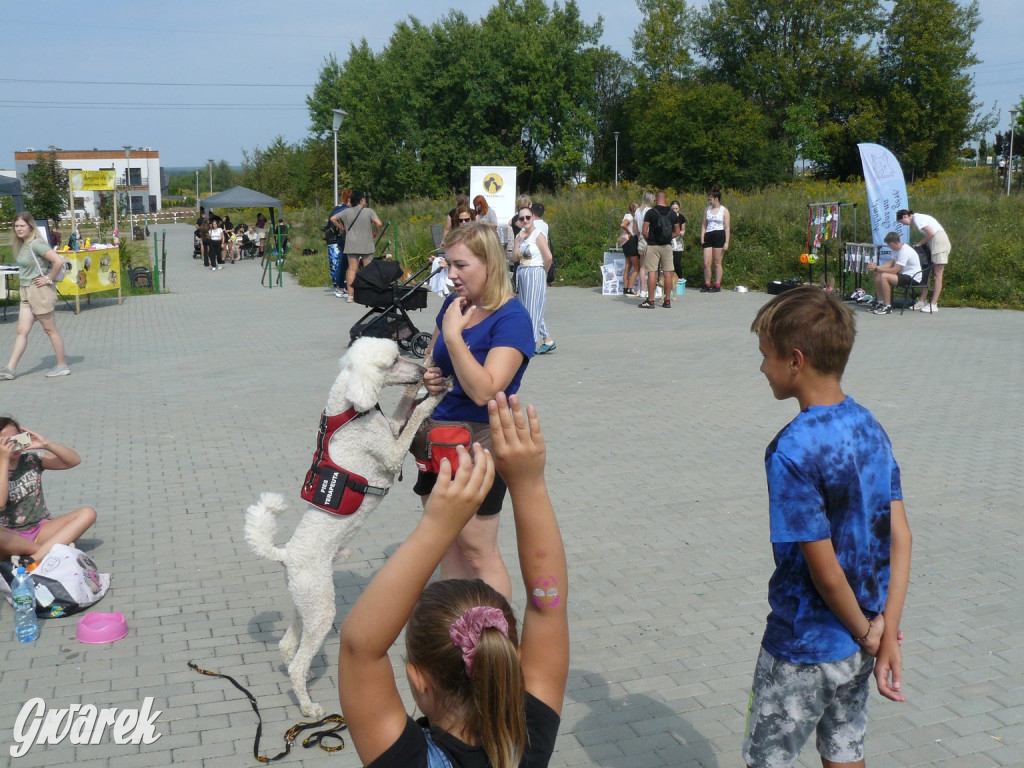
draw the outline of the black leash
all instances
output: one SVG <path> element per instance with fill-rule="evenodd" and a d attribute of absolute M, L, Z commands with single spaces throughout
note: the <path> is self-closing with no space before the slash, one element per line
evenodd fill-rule
<path fill-rule="evenodd" d="M 345 747 L 345 741 L 339 732 L 347 728 L 343 717 L 338 714 L 329 715 L 318 721 L 309 723 L 301 722 L 291 727 L 284 735 L 285 749 L 274 757 L 259 754 L 259 745 L 262 734 L 263 723 L 255 697 L 231 676 L 200 668 L 191 660 L 186 666 L 200 674 L 226 679 L 247 697 L 257 717 L 258 722 L 253 749 L 253 754 L 256 760 L 266 763 L 278 760 L 288 755 L 297 737 L 302 731 L 312 728 L 318 728 L 332 722 L 333 726 L 313 732 L 302 741 L 302 746 L 306 748 L 317 746 L 326 752 L 331 753 L 339 751 Z M 324 739 L 337 739 L 338 745 L 330 746 L 323 743 Z"/>

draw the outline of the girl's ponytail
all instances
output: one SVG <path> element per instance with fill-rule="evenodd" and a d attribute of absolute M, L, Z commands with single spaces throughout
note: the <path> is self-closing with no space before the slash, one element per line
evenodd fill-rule
<path fill-rule="evenodd" d="M 471 680 L 472 703 L 471 728 L 476 732 L 492 766 L 496 768 L 515 768 L 522 757 L 526 738 L 525 707 L 525 685 L 517 651 L 511 640 L 494 627 L 483 631 L 474 656 Z"/>
<path fill-rule="evenodd" d="M 480 580 L 452 579 L 432 583 L 425 589 L 413 611 L 406 628 L 407 660 L 428 675 L 438 689 L 443 706 L 460 717 L 469 731 L 478 738 L 493 768 L 516 768 L 524 752 L 526 737 L 525 710 L 525 684 L 518 656 L 518 635 L 515 617 L 505 598 Z"/>

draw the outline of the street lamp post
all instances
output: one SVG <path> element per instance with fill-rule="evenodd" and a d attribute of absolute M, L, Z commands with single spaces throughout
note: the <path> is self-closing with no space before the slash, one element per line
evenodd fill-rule
<path fill-rule="evenodd" d="M 124 145 L 126 157 L 126 179 L 127 201 L 130 217 L 130 227 L 129 240 L 134 240 L 134 213 L 132 199 L 130 176 L 130 165 L 131 145 Z"/>
<path fill-rule="evenodd" d="M 615 173 L 614 186 L 617 187 L 619 178 L 618 169 L 618 160 L 619 138 L 619 131 L 614 132 L 615 142 Z"/>
<path fill-rule="evenodd" d="M 209 189 L 211 196 L 213 193 L 213 189 L 212 174 L 214 159 L 210 158 L 206 161 L 208 162 L 209 176 Z"/>
<path fill-rule="evenodd" d="M 338 161 L 337 157 L 338 141 L 338 132 L 344 118 L 349 113 L 340 109 L 332 109 L 333 115 L 333 133 L 334 145 L 333 149 L 334 159 L 334 206 L 336 209 L 339 203 L 338 192 Z"/>
<path fill-rule="evenodd" d="M 196 196 L 197 214 L 199 211 L 200 204 L 199 177 L 199 171 L 198 168 L 195 172 L 196 182 Z"/>
<path fill-rule="evenodd" d="M 1014 133 L 1015 123 L 1018 112 L 1016 109 L 1010 109 L 1009 113 L 1011 121 L 1011 134 L 1009 146 L 1009 153 L 1007 173 L 1007 197 L 1010 193 L 1013 170 L 1013 155 Z"/>

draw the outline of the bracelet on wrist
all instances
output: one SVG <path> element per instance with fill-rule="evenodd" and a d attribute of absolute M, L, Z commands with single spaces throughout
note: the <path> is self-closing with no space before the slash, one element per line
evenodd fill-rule
<path fill-rule="evenodd" d="M 873 621 L 870 619 L 868 619 L 868 628 L 866 632 L 863 637 L 859 638 L 854 638 L 858 643 L 862 645 L 866 642 L 870 634 L 873 627 Z"/>

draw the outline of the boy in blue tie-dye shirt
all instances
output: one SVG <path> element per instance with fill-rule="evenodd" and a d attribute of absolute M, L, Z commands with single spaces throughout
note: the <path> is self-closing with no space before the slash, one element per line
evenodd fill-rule
<path fill-rule="evenodd" d="M 868 411 L 842 392 L 840 381 L 854 341 L 854 318 L 849 309 L 820 289 L 808 286 L 783 293 L 762 307 L 752 325 L 763 359 L 761 367 L 777 399 L 797 398 L 801 412 L 770 442 L 765 457 L 769 496 L 770 533 L 776 567 L 769 583 L 769 615 L 755 672 L 743 752 L 748 767 L 779 768 L 791 765 L 813 732 L 824 766 L 862 766 L 869 686 L 872 670 L 881 696 L 903 702 L 899 625 L 909 578 L 911 535 L 903 504 L 899 470 L 887 434 Z"/>

